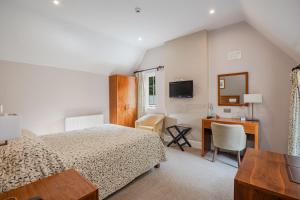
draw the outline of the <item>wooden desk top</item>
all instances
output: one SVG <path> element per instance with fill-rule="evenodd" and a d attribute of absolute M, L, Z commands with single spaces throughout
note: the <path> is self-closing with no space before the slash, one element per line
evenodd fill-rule
<path fill-rule="evenodd" d="M 240 118 L 213 118 L 207 119 L 205 118 L 202 120 L 206 121 L 217 122 L 224 123 L 233 124 L 252 125 L 258 125 L 259 123 L 259 121 L 249 121 L 245 120 L 245 121 L 240 120 Z"/>
<path fill-rule="evenodd" d="M 284 155 L 276 153 L 269 152 L 257 151 L 253 149 L 247 149 L 245 156 L 234 180 L 251 188 L 257 189 L 282 198 L 287 199 L 300 199 L 300 184 L 297 184 L 290 181 L 287 172 L 286 165 L 286 161 Z"/>
<path fill-rule="evenodd" d="M 14 197 L 18 200 L 27 200 L 30 198 L 38 196 L 45 200 L 56 200 L 60 199 L 69 200 L 74 200 L 78 199 L 83 200 L 98 200 L 98 191 L 96 187 L 74 170 L 67 170 L 67 171 L 51 176 L 21 187 L 4 193 L 0 193 L 0 200 L 5 200 L 11 198 L 9 197 Z"/>

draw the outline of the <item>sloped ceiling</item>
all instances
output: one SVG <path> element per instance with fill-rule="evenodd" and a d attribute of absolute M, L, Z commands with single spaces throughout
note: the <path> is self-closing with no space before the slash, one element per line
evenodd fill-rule
<path fill-rule="evenodd" d="M 143 56 L 146 49 L 157 46 L 168 40 L 199 30 L 216 28 L 243 20 L 241 12 L 241 7 L 238 0 L 228 0 L 224 1 L 214 0 L 60 0 L 61 4 L 56 6 L 49 0 L 0 0 L 0 59 L 5 60 L 73 69 L 98 73 L 127 72 L 137 67 Z M 212 8 L 218 10 L 216 15 L 210 17 L 208 11 Z M 136 14 L 134 10 L 137 5 L 142 8 L 142 14 Z M 138 41 L 138 37 L 142 37 L 143 41 Z"/>
<path fill-rule="evenodd" d="M 49 0 L 0 0 L 0 59 L 4 60 L 71 69 L 106 74 L 117 72 L 129 72 L 137 67 L 147 49 L 160 45 L 167 41 L 187 34 L 205 29 L 210 30 L 245 20 L 245 19 L 259 31 L 281 48 L 295 60 L 300 61 L 300 31 L 299 0 L 183 0 L 60 0 L 60 5 L 56 6 Z M 134 11 L 135 6 L 142 8 L 142 13 L 137 15 Z M 214 15 L 209 15 L 209 10 L 213 8 L 217 11 Z M 142 41 L 137 40 L 142 36 Z"/>
<path fill-rule="evenodd" d="M 242 0 L 242 7 L 246 17 L 247 22 L 257 29 L 261 33 L 284 51 L 300 64 L 300 0 Z"/>

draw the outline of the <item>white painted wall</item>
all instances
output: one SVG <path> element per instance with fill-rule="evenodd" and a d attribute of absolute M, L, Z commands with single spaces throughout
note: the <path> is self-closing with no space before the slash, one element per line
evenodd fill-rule
<path fill-rule="evenodd" d="M 166 110 L 169 118 L 177 120 L 177 123 L 187 124 L 193 128 L 189 138 L 197 141 L 201 140 L 201 118 L 205 117 L 207 113 L 208 97 L 209 93 L 208 88 L 208 68 L 207 45 L 207 31 L 202 31 L 197 33 L 173 40 L 166 43 L 166 58 L 165 81 L 165 98 Z M 194 88 L 194 97 L 191 99 L 183 99 L 169 98 L 169 82 L 176 81 L 179 80 L 193 80 Z M 173 121 L 168 119 L 169 123 Z"/>
<path fill-rule="evenodd" d="M 288 124 L 288 120 L 290 88 L 290 82 L 289 75 L 292 68 L 296 66 L 296 62 L 277 47 L 270 42 L 247 23 L 239 23 L 234 25 L 228 26 L 221 29 L 209 32 L 208 42 L 209 44 L 210 86 L 210 102 L 213 103 L 217 113 L 222 116 L 233 117 L 250 114 L 247 108 L 237 107 L 231 107 L 233 113 L 229 114 L 223 113 L 223 107 L 217 106 L 217 74 L 240 72 L 249 71 L 249 93 L 259 93 L 263 95 L 263 104 L 259 105 L 255 105 L 254 113 L 256 118 L 260 119 L 261 125 L 261 133 L 260 140 L 262 149 L 272 150 L 278 152 L 287 152 Z M 227 60 L 227 52 L 238 49 L 242 50 L 242 59 L 238 60 Z"/>
<path fill-rule="evenodd" d="M 193 127 L 192 134 L 188 135 L 190 139 L 199 141 L 201 137 L 200 134 L 201 129 L 200 122 L 202 117 L 206 116 L 206 110 L 208 102 L 208 76 L 207 43 L 207 32 L 205 31 L 176 39 L 168 42 L 164 45 L 147 51 L 140 68 L 148 68 L 163 65 L 165 66 L 164 71 L 159 78 L 157 87 L 159 92 L 163 96 L 159 96 L 158 109 L 151 111 L 154 112 L 160 112 L 164 110 L 168 117 L 166 121 L 166 126 L 175 123 L 182 123 L 187 124 Z M 169 82 L 178 80 L 194 80 L 194 98 L 190 99 L 179 99 L 169 98 Z"/>
<path fill-rule="evenodd" d="M 200 118 L 205 116 L 207 112 L 207 103 L 212 102 L 216 110 L 217 114 L 227 117 L 235 117 L 248 114 L 248 109 L 240 107 L 231 107 L 233 113 L 225 115 L 223 107 L 217 107 L 217 74 L 249 71 L 249 85 L 251 93 L 262 93 L 264 104 L 255 106 L 255 116 L 261 120 L 261 134 L 260 139 L 262 149 L 283 152 L 287 151 L 289 98 L 290 84 L 289 75 L 291 68 L 297 65 L 295 61 L 266 39 L 247 23 L 239 23 L 206 33 L 202 32 L 193 35 L 187 36 L 168 42 L 164 45 L 158 48 L 152 49 L 147 51 L 141 66 L 148 67 L 147 62 L 155 66 L 163 64 L 166 66 L 165 71 L 165 103 L 166 113 L 177 119 L 179 122 L 188 123 L 193 126 L 194 131 L 189 139 L 200 141 L 201 135 Z M 168 98 L 168 82 L 181 78 L 194 80 L 195 86 L 195 97 L 191 100 L 173 100 Z M 242 60 L 227 61 L 227 52 L 238 49 L 242 50 Z M 206 61 L 205 56 L 208 56 L 208 64 Z"/>
<path fill-rule="evenodd" d="M 108 122 L 108 77 L 103 75 L 75 71 L 42 66 L 36 66 L 27 64 L 10 62 L 4 61 L 0 61 L 0 104 L 4 104 L 5 112 L 14 113 L 18 113 L 21 117 L 21 127 L 29 129 L 39 135 L 49 133 L 64 131 L 64 117 L 103 113 L 105 117 L 105 122 Z"/>

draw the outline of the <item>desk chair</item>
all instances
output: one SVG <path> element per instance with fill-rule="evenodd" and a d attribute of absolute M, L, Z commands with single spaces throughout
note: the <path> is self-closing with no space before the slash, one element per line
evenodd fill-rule
<path fill-rule="evenodd" d="M 237 156 L 238 166 L 240 166 L 240 152 L 246 148 L 246 135 L 244 131 L 244 129 L 242 125 L 232 125 L 224 124 L 212 123 L 211 127 L 212 127 L 213 142 L 214 146 L 213 163 L 215 160 L 215 158 L 218 152 L 218 149 L 223 149 L 237 152 Z"/>

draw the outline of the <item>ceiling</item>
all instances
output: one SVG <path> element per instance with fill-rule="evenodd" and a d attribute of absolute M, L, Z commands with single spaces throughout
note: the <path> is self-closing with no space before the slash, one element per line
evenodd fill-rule
<path fill-rule="evenodd" d="M 196 31 L 216 29 L 227 25 L 246 20 L 292 57 L 300 62 L 300 32 L 298 20 L 299 18 L 300 0 L 172 0 L 60 0 L 60 5 L 56 6 L 49 0 L 0 0 L 0 59 L 19 62 L 72 69 L 97 73 L 109 74 L 115 72 L 127 72 L 136 68 L 141 61 L 146 50 L 161 45 L 167 41 Z M 143 11 L 139 14 L 134 12 L 135 7 L 140 7 Z M 213 8 L 217 12 L 213 15 L 209 15 L 209 10 Z M 141 42 L 137 39 L 141 37 Z"/>
<path fill-rule="evenodd" d="M 272 42 L 282 49 L 283 51 L 291 57 L 300 65 L 300 0 L 241 0 L 242 4 L 242 8 L 245 15 L 246 21 L 250 24 Z"/>

